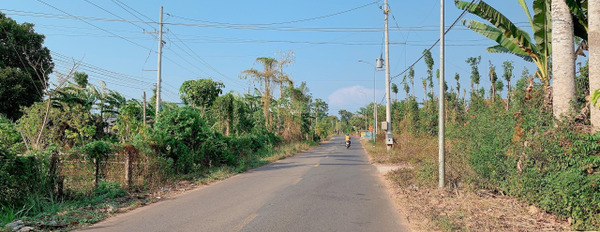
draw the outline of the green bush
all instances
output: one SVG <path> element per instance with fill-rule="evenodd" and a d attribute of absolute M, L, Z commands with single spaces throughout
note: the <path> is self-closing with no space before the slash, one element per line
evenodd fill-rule
<path fill-rule="evenodd" d="M 45 195 L 46 185 L 45 170 L 46 168 L 45 161 L 34 156 L 18 156 L 5 149 L 0 148 L 0 205 L 8 206 L 19 207 L 23 204 L 28 195 L 41 194 Z"/>
<path fill-rule="evenodd" d="M 216 166 L 225 164 L 226 165 L 236 165 L 238 160 L 236 156 L 232 152 L 227 142 L 227 139 L 218 133 L 217 132 L 213 132 L 209 139 L 202 144 L 202 151 L 205 157 L 208 161 L 210 166 Z"/>
<path fill-rule="evenodd" d="M 25 147 L 23 143 L 22 144 L 22 139 L 19 133 L 16 128 L 16 124 L 15 124 L 9 119 L 4 116 L 5 115 L 0 114 L 0 149 L 3 148 L 8 150 L 14 153 L 21 153 L 25 151 Z"/>
<path fill-rule="evenodd" d="M 206 164 L 210 163 L 203 157 L 202 147 L 208 138 L 208 129 L 199 112 L 189 107 L 183 107 L 163 112 L 160 116 L 158 121 L 155 125 L 155 134 L 152 143 L 155 144 L 155 150 L 162 156 L 173 161 L 174 169 L 175 173 L 190 173 L 196 169 L 202 163 Z"/>
<path fill-rule="evenodd" d="M 541 85 L 537 85 L 529 98 L 525 100 L 524 81 L 517 82 L 513 106 L 507 111 L 500 105 L 473 99 L 463 134 L 456 133 L 452 135 L 459 137 L 462 142 L 458 145 L 463 148 L 474 171 L 485 180 L 479 183 L 481 187 L 494 189 L 520 198 L 545 210 L 564 218 L 569 218 L 573 220 L 572 228 L 579 230 L 594 230 L 600 228 L 600 175 L 598 171 L 600 167 L 600 134 L 588 135 L 584 132 L 576 131 L 573 120 L 567 119 L 560 122 L 553 119 L 551 111 L 544 102 L 544 96 Z M 521 131 L 519 136 L 515 132 L 516 128 Z"/>

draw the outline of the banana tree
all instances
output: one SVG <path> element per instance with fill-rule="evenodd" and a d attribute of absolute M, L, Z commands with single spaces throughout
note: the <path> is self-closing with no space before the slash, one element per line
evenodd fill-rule
<path fill-rule="evenodd" d="M 486 48 L 489 53 L 510 53 L 518 56 L 527 61 L 535 63 L 538 69 L 536 75 L 547 87 L 549 84 L 550 77 L 549 72 L 549 60 L 551 52 L 551 21 L 550 0 L 534 0 L 533 5 L 534 15 L 532 16 L 527 5 L 524 0 L 517 0 L 525 12 L 533 32 L 533 40 L 527 32 L 518 27 L 511 21 L 501 13 L 483 1 L 476 4 L 469 2 L 455 0 L 455 5 L 460 9 L 466 10 L 471 13 L 489 22 L 491 25 L 486 24 L 475 20 L 463 20 L 463 24 L 469 29 L 497 42 L 499 44 Z"/>

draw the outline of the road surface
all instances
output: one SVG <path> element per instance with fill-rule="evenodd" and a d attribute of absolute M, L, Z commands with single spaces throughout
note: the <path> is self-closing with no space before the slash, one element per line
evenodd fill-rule
<path fill-rule="evenodd" d="M 304 153 L 235 176 L 226 180 L 190 191 L 175 197 L 113 217 L 80 231 L 253 231 L 408 231 L 400 222 L 400 216 L 395 209 L 382 181 L 378 177 L 376 168 L 370 164 L 360 143 L 355 137 L 350 149 L 346 149 L 343 136 L 336 138 Z"/>

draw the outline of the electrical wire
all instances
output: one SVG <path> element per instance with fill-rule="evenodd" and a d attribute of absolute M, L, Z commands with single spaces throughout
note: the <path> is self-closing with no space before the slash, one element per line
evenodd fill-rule
<path fill-rule="evenodd" d="M 145 21 L 130 11 L 131 10 L 135 12 L 145 18 L 152 22 L 154 20 L 147 16 L 143 14 L 142 14 L 133 8 L 122 2 L 118 0 L 113 0 L 113 4 L 114 3 L 124 10 L 129 13 L 135 17 L 140 20 L 147 25 L 151 27 L 154 31 L 156 30 L 153 25 L 152 25 L 148 22 L 144 22 Z M 129 8 L 130 10 L 126 9 L 125 7 Z"/>
<path fill-rule="evenodd" d="M 137 46 L 145 49 L 150 50 L 150 49 L 138 43 L 118 35 L 110 31 L 97 26 L 83 19 L 76 16 L 70 14 L 46 2 L 42 0 L 36 0 L 39 2 L 45 5 L 63 13 L 64 14 L 77 19 L 87 24 L 105 32 L 118 37 L 131 43 Z"/>
<path fill-rule="evenodd" d="M 106 8 L 101 7 L 94 3 L 88 0 L 83 0 L 90 4 L 118 18 L 123 20 L 127 20 L 126 19 L 112 12 L 105 9 Z M 144 32 L 145 30 L 146 29 L 134 23 L 130 22 L 129 22 L 130 24 L 143 30 Z M 157 37 L 155 35 L 151 34 L 153 37 L 157 39 Z M 152 27 L 151 27 L 151 28 L 155 29 Z"/>
<path fill-rule="evenodd" d="M 178 37 L 175 33 L 171 32 L 170 34 L 171 34 L 190 52 L 188 52 L 184 49 L 176 45 L 178 44 L 174 42 L 174 44 L 190 56 L 198 60 L 202 64 L 207 67 L 214 72 L 218 74 L 222 77 L 231 81 L 232 81 L 233 84 L 238 86 L 239 87 L 243 87 L 238 80 L 231 78 L 225 75 L 211 65 L 203 59 L 192 49 Z"/>
<path fill-rule="evenodd" d="M 378 3 L 382 0 L 378 0 L 361 6 L 342 11 L 334 13 L 321 16 L 314 17 L 296 20 L 280 22 L 267 23 L 255 24 L 244 24 L 247 25 L 260 26 L 275 25 L 288 24 L 316 20 L 330 17 L 339 15 L 370 6 Z M 175 18 L 179 18 L 191 21 L 192 21 L 215 24 L 228 25 L 242 25 L 240 24 L 227 23 L 219 22 L 207 21 L 203 20 L 187 18 L 186 17 L 178 16 L 167 13 L 167 15 Z"/>
<path fill-rule="evenodd" d="M 475 1 L 478 1 L 476 0 L 472 0 L 471 2 L 459 16 L 444 33 L 445 36 L 456 24 L 466 13 L 469 7 L 474 4 Z M 393 76 L 390 80 L 392 80 L 400 76 L 415 66 L 424 56 L 424 54 L 422 54 L 416 61 L 403 71 L 398 74 Z M 435 42 L 427 49 L 425 50 L 429 51 L 435 47 L 440 40 L 439 38 L 436 42 Z"/>

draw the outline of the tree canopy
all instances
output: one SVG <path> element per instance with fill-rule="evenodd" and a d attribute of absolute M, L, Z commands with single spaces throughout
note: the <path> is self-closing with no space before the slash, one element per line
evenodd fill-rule
<path fill-rule="evenodd" d="M 9 119 L 16 120 L 21 116 L 20 108 L 30 106 L 35 102 L 41 100 L 48 85 L 48 76 L 53 70 L 54 64 L 50 55 L 50 50 L 42 45 L 46 36 L 37 33 L 33 30 L 34 25 L 30 23 L 19 24 L 14 20 L 0 13 L 0 55 L 0 96 L 0 113 L 5 114 Z"/>

